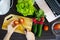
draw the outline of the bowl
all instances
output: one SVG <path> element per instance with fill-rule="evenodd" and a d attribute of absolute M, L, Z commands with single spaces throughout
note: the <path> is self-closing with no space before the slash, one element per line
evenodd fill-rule
<path fill-rule="evenodd" d="M 53 23 L 52 27 L 52 31 L 55 36 L 60 36 L 60 29 L 58 30 L 54 30 L 54 27 L 58 24 L 60 24 L 60 21 L 57 21 Z"/>

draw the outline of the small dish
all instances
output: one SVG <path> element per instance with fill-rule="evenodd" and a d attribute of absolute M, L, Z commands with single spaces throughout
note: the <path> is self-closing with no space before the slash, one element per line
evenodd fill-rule
<path fill-rule="evenodd" d="M 57 22 L 53 23 L 52 27 L 52 31 L 55 36 L 60 36 L 60 30 L 54 30 L 55 25 L 60 24 L 60 21 L 55 21 Z"/>

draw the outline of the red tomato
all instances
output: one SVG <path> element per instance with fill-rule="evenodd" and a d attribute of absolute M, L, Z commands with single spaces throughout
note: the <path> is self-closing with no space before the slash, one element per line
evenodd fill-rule
<path fill-rule="evenodd" d="M 18 25 L 19 23 L 18 19 L 17 21 L 16 19 L 14 22 L 14 25 Z"/>
<path fill-rule="evenodd" d="M 45 25 L 44 28 L 45 31 L 48 31 L 49 30 L 49 26 L 47 25 Z"/>
<path fill-rule="evenodd" d="M 60 24 L 55 24 L 54 29 L 55 30 L 60 30 Z"/>
<path fill-rule="evenodd" d="M 24 19 L 22 18 L 20 18 L 20 23 L 24 23 Z"/>

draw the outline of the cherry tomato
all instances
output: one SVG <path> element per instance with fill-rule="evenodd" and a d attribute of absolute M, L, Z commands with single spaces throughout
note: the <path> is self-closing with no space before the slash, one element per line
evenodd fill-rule
<path fill-rule="evenodd" d="M 22 18 L 18 19 L 20 20 L 20 23 L 24 23 L 24 19 Z"/>
<path fill-rule="evenodd" d="M 54 29 L 55 30 L 60 30 L 60 22 L 59 24 L 55 24 Z"/>
<path fill-rule="evenodd" d="M 14 25 L 18 25 L 19 23 L 19 21 L 18 20 L 14 20 Z"/>
<path fill-rule="evenodd" d="M 44 30 L 47 31 L 49 30 L 49 26 L 48 25 L 44 25 Z"/>

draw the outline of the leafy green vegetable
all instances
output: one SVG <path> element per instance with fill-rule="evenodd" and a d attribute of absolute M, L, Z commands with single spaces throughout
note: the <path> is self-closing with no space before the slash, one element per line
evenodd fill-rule
<path fill-rule="evenodd" d="M 39 21 L 42 16 L 44 16 L 44 12 L 41 8 L 40 10 L 38 10 L 34 13 L 36 13 L 36 19 Z"/>
<path fill-rule="evenodd" d="M 37 10 L 36 16 L 37 18 L 40 17 L 44 16 L 44 12 L 41 8 L 38 12 Z"/>
<path fill-rule="evenodd" d="M 24 15 L 22 16 L 33 15 L 34 11 L 35 11 L 35 7 L 33 6 L 34 4 L 34 0 L 18 0 L 18 2 L 16 6 L 17 10 L 17 12 L 21 13 L 22 14 Z"/>

